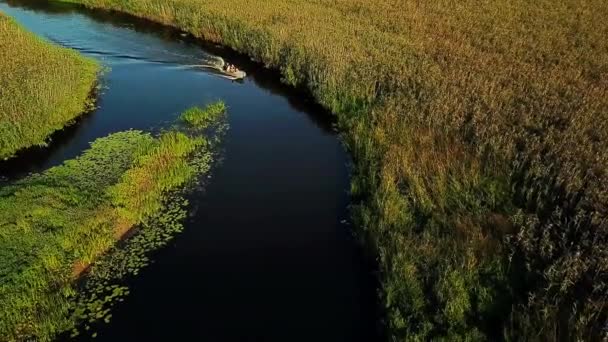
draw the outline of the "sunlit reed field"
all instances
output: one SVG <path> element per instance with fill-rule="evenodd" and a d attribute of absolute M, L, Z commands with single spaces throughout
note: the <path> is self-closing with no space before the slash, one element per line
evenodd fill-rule
<path fill-rule="evenodd" d="M 93 298 L 88 298 L 78 293 L 76 281 L 87 267 L 115 245 L 116 241 L 137 224 L 147 231 L 133 249 L 134 256 L 115 250 L 100 267 L 113 270 L 113 277 L 133 272 L 145 258 L 142 253 L 163 243 L 170 232 L 160 230 L 162 226 L 149 220 L 165 211 L 164 206 L 175 207 L 166 198 L 167 193 L 180 187 L 200 172 L 209 169 L 189 162 L 192 155 L 204 152 L 209 144 L 201 137 L 190 137 L 177 131 L 169 131 L 156 138 L 140 131 L 125 131 L 98 139 L 79 157 L 39 174 L 33 175 L 0 189 L 0 317 L 0 341 L 26 340 L 49 341 L 65 330 L 73 329 L 80 319 L 94 320 L 108 317 L 105 302 L 100 302 L 107 294 L 105 288 L 113 278 L 105 277 L 93 265 L 93 276 L 99 280 L 85 289 Z M 124 292 L 124 287 L 113 286 L 110 291 L 116 295 L 115 291 Z M 129 257 L 116 259 L 115 252 Z M 171 210 L 161 223 L 171 218 Z M 111 257 L 117 260 L 118 266 L 113 265 Z M 198 160 L 208 164 L 209 158 Z M 175 230 L 175 224 L 171 224 L 170 230 Z"/>
<path fill-rule="evenodd" d="M 0 159 L 11 157 L 16 151 L 36 145 L 44 145 L 51 133 L 62 128 L 88 109 L 92 104 L 91 95 L 100 67 L 94 60 L 82 56 L 74 51 L 51 44 L 28 32 L 11 19 L 0 12 Z"/>

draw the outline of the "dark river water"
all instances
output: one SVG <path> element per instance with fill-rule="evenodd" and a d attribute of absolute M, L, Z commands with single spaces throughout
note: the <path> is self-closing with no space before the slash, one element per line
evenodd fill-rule
<path fill-rule="evenodd" d="M 0 10 L 11 16 L 28 29 L 55 43 L 75 49 L 99 60 L 110 69 L 102 78 L 103 90 L 99 93 L 98 109 L 82 118 L 74 126 L 54 135 L 49 147 L 29 151 L 8 162 L 0 163 L 0 177 L 16 180 L 30 172 L 39 172 L 80 154 L 96 138 L 127 129 L 158 130 L 174 121 L 182 110 L 223 98 L 229 108 L 228 121 L 230 126 L 222 146 L 222 161 L 215 166 L 206 190 L 193 196 L 184 232 L 176 237 L 172 244 L 154 254 L 154 263 L 129 282 L 132 292 L 124 302 L 114 308 L 112 322 L 99 326 L 97 341 L 377 341 L 376 287 L 372 264 L 365 256 L 348 226 L 348 157 L 333 128 L 331 116 L 304 96 L 279 84 L 277 75 L 232 52 L 196 41 L 171 29 L 114 13 L 86 10 L 70 5 L 26 1 L 0 2 Z M 214 53 L 246 70 L 249 76 L 244 82 L 232 82 L 193 66 Z"/>

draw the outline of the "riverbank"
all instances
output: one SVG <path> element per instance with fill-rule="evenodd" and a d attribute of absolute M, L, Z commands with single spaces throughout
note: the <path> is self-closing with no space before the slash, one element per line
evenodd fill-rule
<path fill-rule="evenodd" d="M 93 103 L 91 96 L 100 68 L 99 64 L 92 59 L 84 57 L 75 51 L 54 45 L 25 30 L 14 21 L 0 12 L 0 87 L 0 160 L 13 156 L 17 151 L 34 146 L 45 145 L 50 135 L 54 132 L 63 128 L 92 107 Z"/>
<path fill-rule="evenodd" d="M 97 140 L 79 157 L 39 174 L 35 174 L 0 189 L 0 224 L 2 228 L 0 268 L 0 277 L 3 281 L 0 290 L 0 335 L 3 340 L 19 340 L 33 338 L 46 342 L 65 330 L 76 329 L 76 324 L 84 320 L 90 323 L 110 317 L 108 307 L 115 298 L 128 293 L 128 289 L 115 283 L 126 275 L 134 274 L 147 263 L 146 253 L 163 245 L 180 229 L 179 220 L 184 218 L 183 199 L 167 197 L 193 179 L 207 172 L 211 163 L 210 142 L 200 136 L 200 130 L 193 130 L 193 137 L 173 130 L 156 137 L 140 131 L 119 132 Z M 116 242 L 137 225 L 142 232 L 128 239 L 122 248 L 115 247 Z M 76 282 L 86 270 L 89 275 L 84 278 L 84 288 Z"/>
<path fill-rule="evenodd" d="M 87 6 L 121 11 L 176 27 L 201 38 L 224 44 L 282 72 L 285 83 L 308 89 L 322 105 L 335 112 L 356 165 L 352 191 L 361 200 L 354 205 L 355 220 L 379 255 L 388 330 L 394 339 L 446 337 L 450 339 L 537 336 L 589 339 L 600 336 L 608 314 L 603 296 L 608 285 L 607 259 L 601 245 L 608 240 L 606 179 L 608 153 L 603 147 L 608 139 L 608 72 L 606 6 L 602 1 L 588 1 L 583 4 L 543 2 L 417 2 L 290 2 L 155 0 L 74 0 Z"/>

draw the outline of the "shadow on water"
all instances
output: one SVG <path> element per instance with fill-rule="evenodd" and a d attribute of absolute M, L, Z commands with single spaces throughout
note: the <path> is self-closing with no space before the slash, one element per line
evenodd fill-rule
<path fill-rule="evenodd" d="M 74 120 L 74 122 L 61 130 L 54 132 L 47 140 L 47 146 L 34 146 L 20 151 L 12 158 L 5 160 L 0 160 L 0 185 L 4 182 L 21 178 L 32 172 L 37 172 L 45 168 L 51 156 L 57 153 L 67 146 L 80 128 L 87 125 L 91 121 L 93 113 L 87 113 Z"/>
<path fill-rule="evenodd" d="M 216 341 L 326 341 L 370 342 L 383 339 L 377 325 L 379 315 L 376 300 L 375 262 L 358 245 L 348 225 L 349 160 L 334 128 L 336 119 L 320 106 L 305 91 L 282 86 L 278 72 L 267 69 L 243 55 L 217 45 L 203 42 L 175 29 L 115 12 L 86 9 L 80 6 L 42 1 L 0 1 L 0 10 L 5 10 L 29 29 L 53 41 L 99 59 L 111 69 L 102 82 L 107 89 L 99 96 L 98 109 L 54 136 L 49 147 L 24 152 L 14 159 L 0 164 L 0 174 L 15 179 L 28 172 L 38 172 L 78 155 L 96 138 L 124 129 L 158 129 L 170 124 L 182 110 L 220 98 L 227 101 L 229 129 L 223 143 L 223 161 L 214 167 L 211 180 L 203 192 L 196 192 L 190 197 L 191 209 L 183 231 L 171 245 L 154 253 L 154 263 L 128 282 L 132 291 L 126 301 L 116 307 L 110 324 L 100 324 L 96 340 L 109 341 L 195 340 Z M 201 55 L 218 55 L 247 72 L 248 76 L 244 83 L 231 82 L 190 67 Z"/>

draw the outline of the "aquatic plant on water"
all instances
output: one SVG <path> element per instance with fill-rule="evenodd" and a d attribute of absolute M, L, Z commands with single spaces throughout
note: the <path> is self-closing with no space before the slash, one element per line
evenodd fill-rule
<path fill-rule="evenodd" d="M 201 176 L 209 172 L 219 137 L 227 128 L 219 119 L 213 139 L 207 139 L 198 133 L 191 136 L 172 129 L 156 137 L 140 131 L 119 132 L 97 140 L 79 157 L 67 161 L 40 174 L 35 174 L 0 189 L 0 335 L 4 339 L 13 340 L 34 339 L 47 342 L 64 330 L 77 330 L 79 322 L 110 321 L 110 305 L 122 299 L 129 291 L 121 281 L 127 275 L 136 275 L 139 269 L 149 263 L 147 253 L 166 244 L 171 237 L 182 229 L 180 221 L 186 213 L 187 205 L 183 195 L 187 189 L 196 187 Z M 134 234 L 123 243 L 116 245 L 117 241 L 132 229 L 136 229 Z M 76 282 L 83 273 L 84 278 Z"/>
<path fill-rule="evenodd" d="M 180 116 L 181 120 L 196 128 L 200 129 L 205 128 L 212 123 L 217 121 L 226 111 L 227 107 L 223 101 L 217 101 L 206 106 L 205 108 L 195 107 L 190 108 L 183 112 Z"/>

